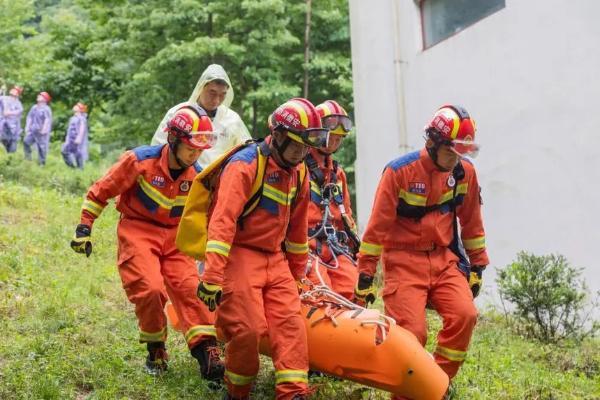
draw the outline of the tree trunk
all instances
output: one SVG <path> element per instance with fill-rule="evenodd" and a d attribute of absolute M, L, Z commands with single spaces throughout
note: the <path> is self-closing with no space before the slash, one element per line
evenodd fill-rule
<path fill-rule="evenodd" d="M 304 49 L 304 80 L 303 97 L 308 99 L 309 85 L 309 69 L 310 37 L 311 11 L 312 0 L 306 0 L 306 19 L 305 26 Z"/>

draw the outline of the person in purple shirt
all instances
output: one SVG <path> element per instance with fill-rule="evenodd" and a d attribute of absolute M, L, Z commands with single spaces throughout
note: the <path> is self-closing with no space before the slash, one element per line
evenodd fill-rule
<path fill-rule="evenodd" d="M 17 145 L 22 131 L 21 126 L 21 117 L 23 110 L 22 104 L 19 99 L 23 89 L 18 86 L 14 86 L 10 91 L 10 96 L 3 96 L 0 100 L 2 103 L 3 118 L 0 124 L 0 140 L 6 149 L 8 153 L 12 153 L 16 151 Z"/>
<path fill-rule="evenodd" d="M 64 145 L 63 143 L 61 152 L 65 163 L 70 167 L 83 169 L 85 161 L 88 159 L 88 135 L 87 112 L 87 106 L 83 103 L 79 102 L 73 107 L 74 115 L 70 118 Z"/>
<path fill-rule="evenodd" d="M 38 164 L 45 165 L 49 144 L 49 140 L 52 127 L 52 112 L 48 104 L 52 97 L 46 92 L 40 92 L 37 97 L 37 104 L 33 105 L 27 115 L 25 129 L 24 148 L 25 158 L 31 161 L 31 146 L 34 142 L 37 148 L 38 156 Z"/>

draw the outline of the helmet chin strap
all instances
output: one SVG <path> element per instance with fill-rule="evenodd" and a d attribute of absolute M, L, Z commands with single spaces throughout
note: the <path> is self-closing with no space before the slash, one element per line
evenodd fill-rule
<path fill-rule="evenodd" d="M 177 150 L 180 143 L 180 139 L 176 138 L 172 141 L 169 141 L 169 146 L 172 153 L 176 162 L 181 168 L 181 169 L 185 169 L 189 167 L 190 165 L 186 163 L 177 156 Z"/>
<path fill-rule="evenodd" d="M 273 136 L 272 141 L 273 145 L 276 150 L 278 154 L 278 158 L 281 162 L 284 165 L 280 165 L 285 168 L 292 168 L 298 165 L 300 163 L 291 163 L 285 159 L 283 154 L 289 145 L 292 140 L 286 135 L 285 139 L 284 139 L 282 144 L 279 144 L 275 136 Z M 274 160 L 277 162 L 277 159 Z"/>
<path fill-rule="evenodd" d="M 428 131 L 427 137 L 433 141 L 434 145 L 430 147 L 426 147 L 428 153 L 430 157 L 434 163 L 437 168 L 441 171 L 447 172 L 453 170 L 446 168 L 442 167 L 438 162 L 438 151 L 442 143 L 434 132 L 430 133 Z"/>

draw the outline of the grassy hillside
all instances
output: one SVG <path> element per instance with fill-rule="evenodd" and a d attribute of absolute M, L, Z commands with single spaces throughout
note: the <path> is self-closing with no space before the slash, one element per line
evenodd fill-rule
<path fill-rule="evenodd" d="M 82 197 L 88 185 L 107 168 L 117 155 L 98 163 L 89 164 L 84 172 L 67 169 L 58 158 L 52 156 L 45 170 L 23 160 L 20 154 L 9 157 L 0 150 L 0 318 L 3 338 L 0 342 L 0 399 L 221 399 L 222 393 L 208 389 L 199 377 L 196 362 L 189 356 L 183 340 L 177 333 L 170 335 L 168 346 L 172 358 L 170 371 L 159 379 L 146 375 L 142 368 L 146 348 L 137 343 L 137 327 L 132 307 L 125 297 L 116 269 L 116 211 L 110 206 L 93 228 L 94 254 L 88 259 L 72 252 L 68 244 L 77 223 Z M 477 329 L 469 357 L 456 381 L 456 399 L 600 399 L 600 342 L 566 343 L 561 347 L 545 346 L 511 334 L 502 317 L 492 311 L 484 312 Z M 316 399 L 388 399 L 385 393 L 352 384 L 321 378 L 312 382 L 317 386 Z M 256 399 L 268 399 L 273 397 L 273 370 L 268 359 L 264 359 L 256 392 Z M 439 319 L 431 317 L 432 330 L 440 327 Z"/>

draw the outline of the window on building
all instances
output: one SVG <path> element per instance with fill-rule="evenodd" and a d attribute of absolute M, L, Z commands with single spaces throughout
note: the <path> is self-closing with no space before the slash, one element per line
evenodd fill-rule
<path fill-rule="evenodd" d="M 460 31 L 482 19 L 505 7 L 505 0 L 421 0 L 421 10 L 424 48 L 428 48 Z"/>

